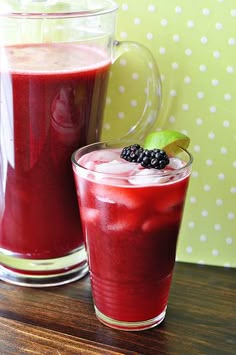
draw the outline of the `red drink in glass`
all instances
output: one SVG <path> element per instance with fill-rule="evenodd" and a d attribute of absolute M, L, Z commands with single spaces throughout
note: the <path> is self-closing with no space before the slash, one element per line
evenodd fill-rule
<path fill-rule="evenodd" d="M 9 66 L 8 71 L 1 70 L 2 80 L 8 81 L 9 90 L 5 99 L 5 122 L 3 126 L 1 139 L 5 142 L 5 150 L 1 154 L 1 165 L 4 184 L 3 191 L 2 210 L 0 214 L 0 249 L 3 254 L 15 256 L 20 260 L 27 259 L 48 260 L 66 257 L 83 248 L 83 242 L 80 221 L 78 217 L 78 207 L 73 185 L 73 176 L 70 163 L 70 157 L 75 148 L 98 140 L 100 134 L 110 63 L 102 52 L 95 48 L 83 45 L 43 44 L 14 46 L 6 47 L 6 55 Z M 78 257 L 68 261 L 64 265 L 59 262 L 47 271 L 54 273 L 57 268 L 58 273 L 78 268 L 79 263 L 83 269 L 87 261 Z M 3 267 L 22 273 L 41 274 L 37 268 L 28 268 L 27 261 L 18 268 L 18 262 L 11 263 L 3 258 Z M 43 266 L 43 274 L 48 273 Z M 13 112 L 8 111 L 12 104 Z M 34 58 L 33 52 L 37 53 Z"/>
<path fill-rule="evenodd" d="M 176 246 L 190 174 L 191 157 L 187 152 L 183 151 L 181 158 L 171 158 L 170 164 L 162 171 L 140 168 L 139 164 L 126 162 L 119 157 L 120 149 L 98 150 L 106 147 L 102 144 L 95 144 L 82 149 L 75 152 L 72 159 L 79 204 L 89 262 L 92 289 L 97 317 L 104 323 L 115 328 L 127 330 L 139 330 L 152 327 L 164 320 L 175 260 Z"/>

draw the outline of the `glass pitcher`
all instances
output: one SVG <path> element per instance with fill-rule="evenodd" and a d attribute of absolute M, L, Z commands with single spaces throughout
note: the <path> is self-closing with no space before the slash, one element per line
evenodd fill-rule
<path fill-rule="evenodd" d="M 72 152 L 77 148 L 100 140 L 110 69 L 115 60 L 123 54 L 129 52 L 142 59 L 143 65 L 148 68 L 147 79 L 148 93 L 143 113 L 131 129 L 125 136 L 140 137 L 146 134 L 155 122 L 160 105 L 161 85 L 157 64 L 148 49 L 135 42 L 120 42 L 115 39 L 115 30 L 117 5 L 111 0 L 83 1 L 29 0 L 13 1 L 1 1 L 0 10 L 0 104 L 1 108 L 0 115 L 0 279 L 14 284 L 35 287 L 60 285 L 82 278 L 88 271 L 87 259 L 84 246 L 70 159 Z"/>

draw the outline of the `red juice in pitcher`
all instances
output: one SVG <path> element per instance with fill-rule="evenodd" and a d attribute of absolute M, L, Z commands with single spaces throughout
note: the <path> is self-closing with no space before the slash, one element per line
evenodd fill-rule
<path fill-rule="evenodd" d="M 170 163 L 166 168 L 159 171 L 152 169 L 145 169 L 138 164 L 125 161 L 119 157 L 120 150 L 110 149 L 103 149 L 86 153 L 75 153 L 73 163 L 74 174 L 89 263 L 91 282 L 96 314 L 103 323 L 119 329 L 134 330 L 145 329 L 160 323 L 164 319 L 175 260 L 177 239 L 189 180 L 190 169 L 184 161 L 176 157 L 170 157 Z M 84 152 L 86 148 L 79 150 Z"/>
<path fill-rule="evenodd" d="M 6 71 L 2 69 L 1 75 L 3 80 L 8 81 L 9 89 L 5 94 L 5 110 L 1 125 L 2 129 L 1 139 L 4 139 L 4 149 L 1 153 L 1 166 L 4 179 L 2 209 L 0 216 L 0 249 L 5 253 L 9 250 L 20 258 L 41 259 L 58 258 L 69 254 L 83 244 L 80 222 L 78 216 L 78 208 L 73 185 L 73 176 L 71 170 L 70 157 L 75 148 L 98 140 L 100 133 L 110 64 L 103 52 L 95 48 L 83 45 L 44 44 L 38 45 L 12 46 L 6 47 L 6 57 L 9 64 Z"/>

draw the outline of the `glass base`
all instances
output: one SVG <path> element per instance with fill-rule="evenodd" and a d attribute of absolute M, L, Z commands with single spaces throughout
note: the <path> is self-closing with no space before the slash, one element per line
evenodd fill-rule
<path fill-rule="evenodd" d="M 152 328 L 158 325 L 164 320 L 166 313 L 166 311 L 167 307 L 165 307 L 164 311 L 160 314 L 153 318 L 148 320 L 136 322 L 120 321 L 108 317 L 99 311 L 96 306 L 94 306 L 95 310 L 96 316 L 101 323 L 105 324 L 105 325 L 115 329 L 127 331 L 141 331 L 143 330 Z"/>
<path fill-rule="evenodd" d="M 24 259 L 9 253 L 0 248 L 0 279 L 3 281 L 20 286 L 37 287 L 49 287 L 63 285 L 80 279 L 85 276 L 88 272 L 87 255 L 84 246 L 82 246 L 66 256 L 52 259 Z"/>

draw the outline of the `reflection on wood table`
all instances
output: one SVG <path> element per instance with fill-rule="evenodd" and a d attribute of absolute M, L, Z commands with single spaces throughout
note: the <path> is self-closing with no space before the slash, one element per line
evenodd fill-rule
<path fill-rule="evenodd" d="M 214 355 L 236 354 L 236 269 L 197 265 L 185 263 L 176 263 L 175 271 L 169 301 L 166 319 L 159 327 L 139 332 L 126 332 L 114 330 L 103 325 L 96 319 L 93 307 L 89 278 L 88 276 L 79 281 L 61 287 L 34 289 L 11 285 L 0 281 L 0 355 L 17 354 L 89 354 L 208 354 Z"/>

